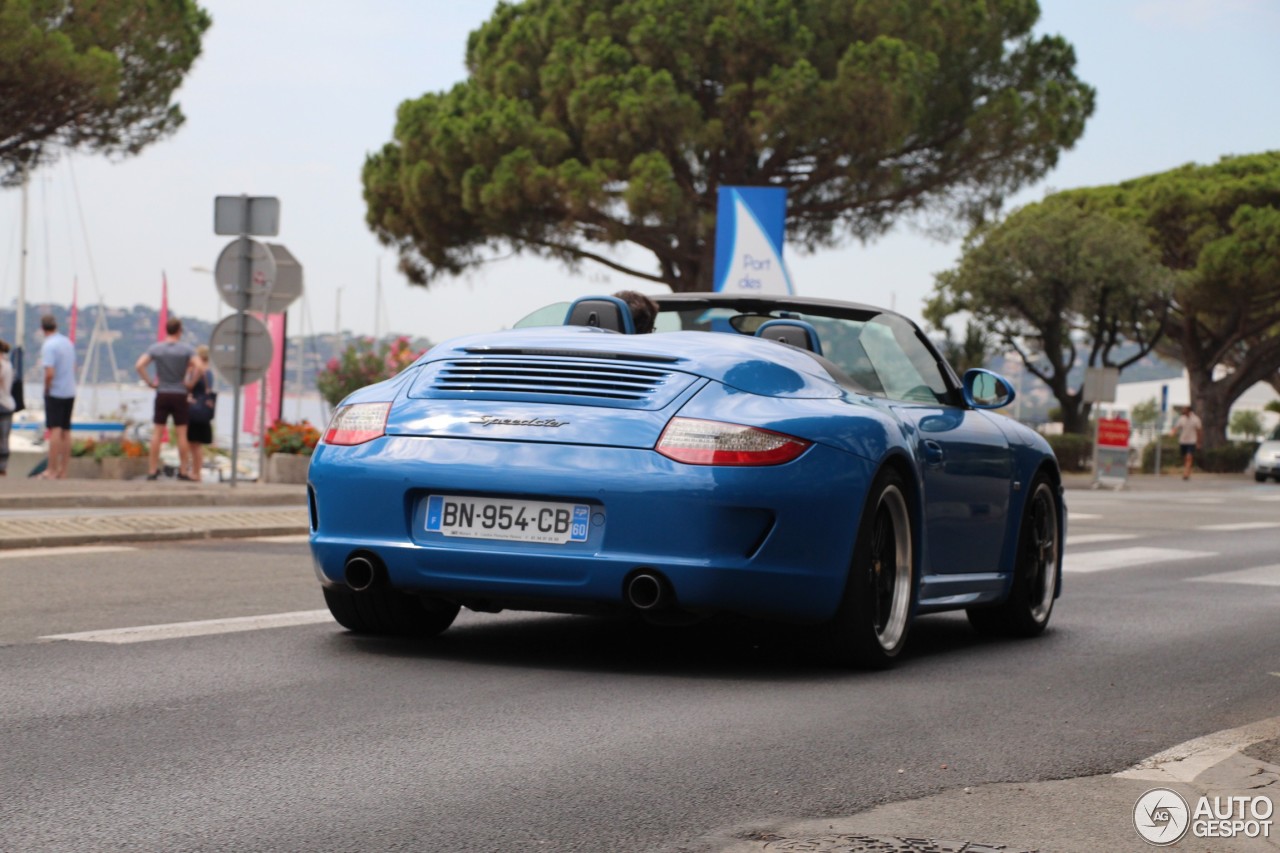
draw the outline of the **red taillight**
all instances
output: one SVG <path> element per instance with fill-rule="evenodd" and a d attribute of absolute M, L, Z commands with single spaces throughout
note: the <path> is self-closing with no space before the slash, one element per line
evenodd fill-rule
<path fill-rule="evenodd" d="M 677 417 L 669 422 L 655 448 L 660 454 L 679 462 L 698 465 L 751 466 L 775 465 L 791 461 L 799 456 L 810 446 L 811 442 L 764 429 L 734 424 Z"/>
<path fill-rule="evenodd" d="M 391 403 L 362 403 L 343 406 L 336 410 L 332 416 L 323 438 L 324 444 L 348 446 L 364 443 L 384 435 Z"/>

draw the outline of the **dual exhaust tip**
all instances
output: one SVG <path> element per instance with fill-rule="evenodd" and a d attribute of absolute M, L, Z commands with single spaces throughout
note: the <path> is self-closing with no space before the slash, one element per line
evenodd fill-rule
<path fill-rule="evenodd" d="M 643 570 L 635 573 L 626 581 L 624 592 L 627 603 L 638 611 L 652 611 L 668 607 L 674 598 L 668 581 L 660 574 L 653 571 Z M 380 578 L 380 569 L 370 557 L 358 554 L 349 558 L 344 567 L 344 580 L 349 589 L 355 592 L 362 592 L 371 588 Z"/>
<path fill-rule="evenodd" d="M 360 555 L 356 555 L 349 558 L 344 567 L 344 581 L 351 590 L 357 592 L 362 592 L 371 588 L 378 579 L 379 569 L 370 558 Z"/>
<path fill-rule="evenodd" d="M 639 611 L 651 611 L 668 607 L 674 598 L 669 582 L 658 572 L 643 570 L 633 574 L 626 583 L 624 588 L 625 598 L 628 604 Z"/>

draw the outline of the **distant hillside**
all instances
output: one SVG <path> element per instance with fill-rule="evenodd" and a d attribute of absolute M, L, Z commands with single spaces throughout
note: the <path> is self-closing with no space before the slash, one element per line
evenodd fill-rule
<path fill-rule="evenodd" d="M 106 308 L 106 320 L 117 373 L 112 376 L 110 355 L 106 346 L 101 345 L 96 348 L 92 373 L 87 379 L 90 383 L 133 383 L 138 379 L 133 365 L 150 345 L 157 340 L 158 311 L 146 305 L 136 305 L 131 308 Z M 300 337 L 291 329 L 289 333 L 289 350 L 286 355 L 286 371 L 288 386 L 296 388 L 299 352 L 303 363 L 302 387 L 307 390 L 314 389 L 317 372 L 356 336 L 349 332 L 344 333 L 342 346 L 334 333 Z M 28 382 L 39 382 L 41 375 L 37 359 L 42 338 L 39 324 L 42 313 L 52 313 L 58 321 L 60 331 L 66 334 L 69 328 L 69 306 L 28 305 L 26 313 L 27 355 L 25 375 Z M 97 318 L 98 306 L 80 307 L 78 312 L 76 344 L 78 372 L 86 365 L 92 335 Z M 216 324 L 195 318 L 182 317 L 184 325 L 184 339 L 194 344 L 208 343 Z M 12 343 L 15 326 L 15 310 L 10 306 L 0 311 L 0 336 Z M 414 339 L 411 344 L 417 349 L 424 349 L 431 343 L 425 339 Z"/>

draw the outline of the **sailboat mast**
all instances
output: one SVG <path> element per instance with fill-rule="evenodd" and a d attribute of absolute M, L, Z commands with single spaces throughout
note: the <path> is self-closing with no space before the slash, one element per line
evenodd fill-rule
<path fill-rule="evenodd" d="M 15 330 L 16 346 L 20 349 L 24 349 L 25 337 L 26 291 L 26 281 L 28 246 L 28 201 L 29 171 L 24 167 L 21 188 L 21 241 L 18 298 L 16 314 L 16 326 Z"/>

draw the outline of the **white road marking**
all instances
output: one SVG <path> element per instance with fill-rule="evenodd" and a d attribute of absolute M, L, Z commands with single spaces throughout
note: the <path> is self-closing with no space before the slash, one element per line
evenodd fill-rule
<path fill-rule="evenodd" d="M 244 541 L 267 543 L 280 543 L 284 544 L 295 543 L 308 543 L 310 538 L 308 534 L 291 534 L 287 535 L 270 536 L 252 537 L 247 537 Z"/>
<path fill-rule="evenodd" d="M 1152 756 L 1124 771 L 1114 774 L 1116 778 L 1134 779 L 1161 782 L 1191 782 L 1204 771 L 1254 744 L 1280 736 L 1280 717 L 1274 717 L 1234 729 L 1221 731 L 1185 742 Z"/>
<path fill-rule="evenodd" d="M 1126 540 L 1137 538 L 1137 534 L 1086 534 L 1082 535 L 1068 535 L 1066 542 L 1068 547 L 1090 544 Z"/>
<path fill-rule="evenodd" d="M 1214 556 L 1214 552 L 1204 552 L 1162 548 L 1140 547 L 1133 547 L 1075 554 L 1069 553 L 1065 555 L 1063 570 L 1068 572 L 1085 573 L 1149 564 Z"/>
<path fill-rule="evenodd" d="M 1280 494 L 1271 494 L 1267 495 L 1256 495 L 1252 496 L 1252 500 L 1267 502 L 1275 502 L 1280 501 Z"/>
<path fill-rule="evenodd" d="M 1237 523 L 1232 523 L 1202 526 L 1197 527 L 1196 530 L 1207 531 L 1219 531 L 1219 532 L 1252 530 L 1276 528 L 1280 528 L 1280 522 L 1241 522 Z"/>
<path fill-rule="evenodd" d="M 50 556 L 83 555 L 132 551 L 137 549 L 129 546 L 118 546 L 102 545 L 100 546 L 65 546 L 41 548 L 6 549 L 0 550 L 0 560 L 11 559 Z"/>
<path fill-rule="evenodd" d="M 1229 583 L 1280 587 L 1280 564 L 1271 565 L 1191 578 L 1186 579 L 1190 581 L 1216 583 Z"/>
<path fill-rule="evenodd" d="M 39 639 L 123 644 L 239 632 L 272 628 L 322 623 L 333 621 L 328 609 L 318 610 L 165 624 L 44 636 Z"/>
<path fill-rule="evenodd" d="M 1209 505 L 1217 505 L 1226 503 L 1226 499 L 1218 497 L 1179 497 L 1171 499 L 1171 502 L 1182 504 Z"/>
<path fill-rule="evenodd" d="M 1095 514 L 1071 512 L 1069 510 L 1068 515 L 1069 521 L 1079 521 L 1096 520 L 1103 517 L 1099 514 Z"/>

